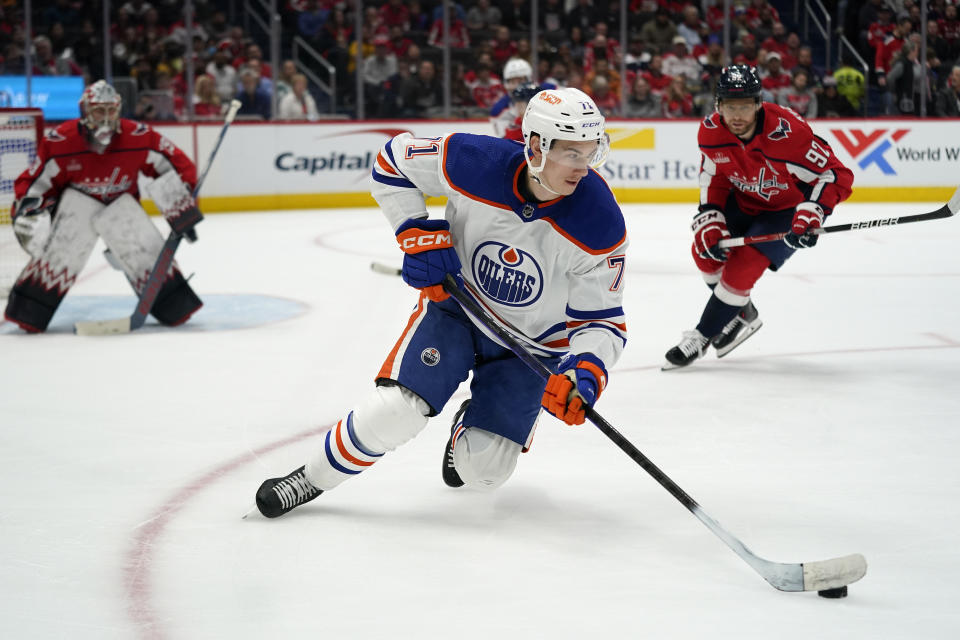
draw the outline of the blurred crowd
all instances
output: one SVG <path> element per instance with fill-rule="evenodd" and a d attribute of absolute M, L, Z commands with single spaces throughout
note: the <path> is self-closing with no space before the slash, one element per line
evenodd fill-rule
<path fill-rule="evenodd" d="M 125 115 L 148 120 L 183 120 L 191 103 L 196 118 L 218 118 L 232 98 L 241 100 L 241 118 L 308 120 L 337 114 L 355 117 L 360 85 L 367 118 L 423 118 L 444 116 L 443 43 L 449 41 L 452 118 L 484 118 L 506 91 L 501 77 L 505 63 L 514 57 L 536 63 L 533 81 L 581 88 L 593 97 L 607 115 L 635 118 L 696 118 L 713 111 L 713 88 L 720 69 L 731 61 L 757 66 L 767 100 L 788 106 L 807 118 L 870 115 L 920 115 L 921 96 L 925 96 L 927 115 L 960 117 L 960 27 L 956 6 L 945 0 L 929 0 L 925 43 L 921 39 L 921 11 L 915 0 L 844 0 L 826 4 L 851 46 L 840 59 L 827 65 L 822 41 L 803 42 L 793 18 L 794 3 L 765 0 L 733 0 L 731 11 L 731 51 L 723 49 L 723 1 L 714 0 L 539 0 L 538 41 L 531 42 L 530 6 L 526 0 L 469 0 L 449 4 L 449 34 L 444 34 L 441 2 L 382 0 L 362 3 L 361 33 L 357 39 L 355 2 L 331 0 L 283 0 L 278 4 L 282 26 L 279 68 L 273 69 L 263 53 L 269 49 L 268 33 L 248 33 L 240 0 L 194 0 L 192 38 L 184 21 L 183 2 L 168 0 L 133 0 L 111 4 L 110 72 L 125 101 Z M 31 46 L 34 75 L 84 75 L 89 82 L 104 77 L 103 4 L 73 0 L 34 0 L 30 38 L 24 32 L 23 2 L 1 0 L 0 11 L 0 73 L 23 75 L 25 47 Z M 294 38 L 322 56 L 326 65 L 307 55 L 292 59 Z M 620 2 L 627 2 L 627 42 L 620 42 Z M 187 59 L 195 70 L 193 93 L 188 97 Z M 321 84 L 337 83 L 335 103 Z M 358 40 L 363 63 L 356 67 Z"/>

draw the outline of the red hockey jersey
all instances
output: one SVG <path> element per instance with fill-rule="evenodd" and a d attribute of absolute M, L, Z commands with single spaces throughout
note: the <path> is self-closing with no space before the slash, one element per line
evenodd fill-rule
<path fill-rule="evenodd" d="M 66 187 L 72 187 L 107 204 L 127 192 L 139 200 L 138 172 L 153 178 L 175 169 L 192 191 L 197 179 L 196 168 L 192 160 L 170 141 L 145 124 L 125 119 L 120 120 L 120 132 L 114 134 L 110 144 L 102 154 L 90 149 L 84 128 L 77 118 L 65 122 L 47 134 L 39 145 L 35 162 L 14 181 L 15 198 L 19 199 L 27 195 L 44 198 L 45 203 L 55 202 Z"/>
<path fill-rule="evenodd" d="M 854 174 L 838 160 L 827 142 L 815 135 L 805 120 L 788 108 L 764 102 L 758 113 L 755 134 L 749 141 L 743 141 L 727 129 L 719 113 L 715 112 L 700 122 L 698 141 L 702 157 L 700 175 L 700 209 L 711 208 L 723 209 L 732 191 L 741 210 L 750 215 L 789 209 L 804 201 L 816 202 L 829 214 L 837 204 L 850 197 Z"/>

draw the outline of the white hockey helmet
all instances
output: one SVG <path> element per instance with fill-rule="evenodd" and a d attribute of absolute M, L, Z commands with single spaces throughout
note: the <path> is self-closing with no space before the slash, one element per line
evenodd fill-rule
<path fill-rule="evenodd" d="M 533 77 L 533 70 L 531 65 L 526 60 L 519 58 L 511 58 L 506 63 L 503 70 L 503 80 L 506 81 L 516 79 L 531 80 Z"/>
<path fill-rule="evenodd" d="M 525 155 L 531 176 L 552 192 L 539 178 L 546 163 L 546 157 L 556 140 L 566 140 L 579 142 L 596 141 L 597 148 L 584 160 L 584 164 L 596 169 L 603 165 L 609 151 L 609 137 L 605 131 L 605 118 L 590 96 L 576 88 L 560 88 L 540 91 L 528 103 L 521 125 L 525 148 Z M 534 134 L 539 137 L 538 146 L 543 158 L 538 168 L 532 165 L 531 139 Z"/>
<path fill-rule="evenodd" d="M 119 115 L 122 102 L 121 97 L 113 87 L 104 80 L 98 80 L 87 87 L 83 92 L 79 101 L 82 123 L 96 142 L 104 146 L 109 145 L 112 135 L 120 129 Z"/>

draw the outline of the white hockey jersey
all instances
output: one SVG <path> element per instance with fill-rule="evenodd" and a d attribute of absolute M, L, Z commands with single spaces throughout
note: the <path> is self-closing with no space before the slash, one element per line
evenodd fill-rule
<path fill-rule="evenodd" d="M 459 133 L 433 138 L 416 138 L 406 132 L 389 140 L 379 153 L 372 172 L 372 193 L 395 230 L 409 218 L 427 218 L 424 195 L 448 197 L 445 216 L 450 225 L 454 246 L 463 266 L 462 275 L 470 295 L 541 355 L 592 353 L 601 359 L 608 369 L 617 361 L 626 343 L 626 328 L 622 300 L 627 239 L 623 215 L 609 187 L 598 173 L 591 170 L 572 195 L 540 203 L 525 200 L 518 186 L 525 166 L 523 146 L 513 141 L 484 136 Z"/>

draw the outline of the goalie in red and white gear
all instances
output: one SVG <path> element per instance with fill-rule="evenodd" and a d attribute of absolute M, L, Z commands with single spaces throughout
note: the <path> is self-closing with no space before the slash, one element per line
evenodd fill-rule
<path fill-rule="evenodd" d="M 46 135 L 39 145 L 36 161 L 16 179 L 14 187 L 13 224 L 19 243 L 32 257 L 19 276 L 9 296 L 4 317 L 29 332 L 44 332 L 57 308 L 87 262 L 98 238 L 104 239 L 111 264 L 121 269 L 138 294 L 144 285 L 163 244 L 163 238 L 140 204 L 138 174 L 154 179 L 147 189 L 173 230 L 191 240 L 196 239 L 194 227 L 202 218 L 192 195 L 197 179 L 195 164 L 169 140 L 142 123 L 120 118 L 121 98 L 112 86 L 101 79 L 86 88 L 80 100 L 81 118 L 66 121 Z M 175 265 L 171 266 L 151 312 L 162 324 L 173 326 L 184 322 L 203 305 Z"/>
<path fill-rule="evenodd" d="M 759 329 L 762 323 L 751 299 L 751 290 L 766 270 L 777 271 L 796 250 L 815 246 L 818 236 L 814 233 L 836 206 L 850 196 L 854 174 L 839 161 L 826 141 L 815 135 L 804 119 L 790 109 L 761 101 L 761 83 L 752 67 L 740 64 L 723 68 L 717 84 L 716 111 L 701 122 L 698 139 L 702 159 L 700 174 L 700 207 L 693 220 L 693 259 L 712 292 L 695 329 L 684 333 L 682 341 L 667 352 L 665 369 L 685 366 L 704 355 L 711 343 L 721 358 Z M 723 250 L 718 243 L 732 235 L 741 236 L 770 234 L 788 232 L 783 240 Z"/>

